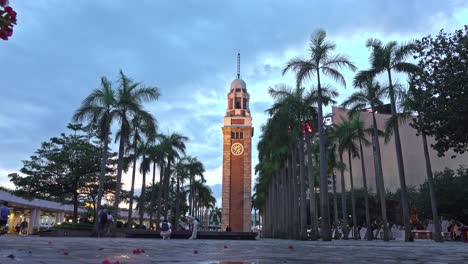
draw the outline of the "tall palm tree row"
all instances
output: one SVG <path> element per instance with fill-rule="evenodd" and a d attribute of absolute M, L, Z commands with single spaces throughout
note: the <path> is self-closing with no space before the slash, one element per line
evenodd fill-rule
<path fill-rule="evenodd" d="M 308 59 L 296 58 L 289 61 L 283 70 L 283 74 L 290 70 L 296 72 L 296 78 L 297 86 L 300 87 L 304 81 L 316 75 L 318 96 L 317 98 L 318 110 L 317 108 L 318 116 L 317 120 L 319 133 L 320 162 L 319 166 L 320 174 L 320 190 L 328 190 L 327 164 L 326 159 L 326 148 L 325 150 L 326 138 L 323 123 L 323 106 L 322 89 L 327 86 L 322 84 L 321 75 L 334 79 L 344 86 L 346 86 L 346 82 L 344 76 L 340 73 L 340 69 L 347 68 L 354 71 L 358 68 L 344 55 L 338 54 L 332 56 L 331 52 L 336 49 L 336 45 L 326 39 L 326 32 L 323 30 L 318 30 L 312 36 L 310 42 L 310 55 Z M 328 198 L 328 191 L 320 191 L 320 200 L 322 216 L 321 227 L 321 236 L 323 241 L 330 241 L 332 236 L 330 222 L 330 216 Z"/>
<path fill-rule="evenodd" d="M 391 107 L 392 116 L 397 116 L 397 111 L 394 84 L 392 80 L 392 72 L 405 73 L 409 74 L 419 71 L 419 67 L 417 65 L 404 61 L 412 54 L 413 48 L 413 44 L 399 44 L 395 41 L 391 41 L 385 44 L 381 41 L 377 39 L 369 39 L 365 45 L 371 49 L 370 61 L 371 67 L 369 70 L 361 71 L 357 74 L 355 81 L 357 82 L 364 83 L 369 79 L 381 73 L 387 74 L 388 80 L 388 91 Z M 405 241 L 413 241 L 410 223 L 409 206 L 408 196 L 406 183 L 399 128 L 398 123 L 393 126 L 394 137 L 396 152 L 399 178 L 400 182 L 401 204 L 403 212 L 403 221 L 405 228 Z"/>
<path fill-rule="evenodd" d="M 344 171 L 346 162 L 350 184 L 353 236 L 357 238 L 356 200 L 354 192 L 353 166 L 352 161 L 355 157 L 360 159 L 364 196 L 364 203 L 367 232 L 366 238 L 372 240 L 370 208 L 363 147 L 372 143 L 378 199 L 379 198 L 384 241 L 388 241 L 390 237 L 386 210 L 385 191 L 380 146 L 380 138 L 384 134 L 378 128 L 376 112 L 386 98 L 390 100 L 392 120 L 400 115 L 396 102 L 398 88 L 392 80 L 392 72 L 412 74 L 419 70 L 417 66 L 404 60 L 412 54 L 413 44 L 385 43 L 375 39 L 368 39 L 366 46 L 371 49 L 370 62 L 370 70 L 360 71 L 354 79 L 353 84 L 359 90 L 351 95 L 341 106 L 351 108 L 349 121 L 345 120 L 328 136 L 337 141 L 336 145 L 328 142 L 323 123 L 324 92 L 330 85 L 324 85 L 323 77 L 329 77 L 346 87 L 346 82 L 340 70 L 346 68 L 352 71 L 357 69 L 347 57 L 339 54 L 335 55 L 330 54 L 336 47 L 334 43 L 327 41 L 325 31 L 319 30 L 312 35 L 310 42 L 310 57 L 306 59 L 298 58 L 291 59 L 283 69 L 283 75 L 290 70 L 296 74 L 297 91 L 283 87 L 276 87 L 268 91 L 274 100 L 273 106 L 268 110 L 270 117 L 262 129 L 261 139 L 258 145 L 260 162 L 255 169 L 259 176 L 255 186 L 258 202 L 256 206 L 264 213 L 265 235 L 272 237 L 281 237 L 288 236 L 299 239 L 306 239 L 305 225 L 308 221 L 304 204 L 306 190 L 309 189 L 311 235 L 312 239 L 316 239 L 314 223 L 317 218 L 315 207 L 315 181 L 313 174 L 315 165 L 319 170 L 319 190 L 326 190 L 328 183 L 327 174 L 331 174 L 334 168 L 340 169 L 342 188 L 342 213 L 343 221 L 347 221 Z M 409 208 L 398 124 L 395 120 L 391 125 L 387 125 L 394 136 L 401 193 L 401 204 L 403 211 L 403 222 L 405 226 L 405 241 L 413 241 L 409 221 Z M 317 122 L 319 151 L 318 163 L 312 159 L 312 145 L 314 133 L 305 132 L 305 137 L 301 133 L 303 121 L 311 119 L 304 110 L 317 103 L 316 115 L 313 119 Z M 331 240 L 330 217 L 328 201 L 328 192 L 322 191 L 320 195 L 321 237 L 325 242 Z M 304 82 L 314 77 L 316 78 L 316 101 L 299 100 L 294 94 L 303 94 L 300 88 Z M 372 124 L 370 128 L 365 127 L 359 113 L 369 108 L 372 115 Z M 375 79 L 379 73 L 385 73 L 388 80 L 388 87 L 382 87 Z M 435 197 L 431 196 L 434 214 L 434 219 L 438 219 Z M 339 162 L 327 153 L 333 153 L 335 148 L 340 158 Z M 431 178 L 430 161 L 426 161 L 429 181 Z M 333 197 L 336 198 L 335 182 L 333 177 Z M 334 199 L 335 222 L 337 222 L 336 204 Z M 288 125 L 289 133 L 284 133 L 284 125 Z M 428 145 L 423 133 L 423 145 Z M 413 114 L 413 125 L 417 127 L 416 120 Z M 335 160 L 328 164 L 327 157 Z M 279 206 L 281 200 L 287 207 Z M 347 162 L 342 158 L 346 152 Z M 288 216 L 286 223 L 284 215 Z"/>
<path fill-rule="evenodd" d="M 145 211 L 150 213 L 150 224 L 153 219 L 153 211 L 155 207 L 159 219 L 160 215 L 168 216 L 168 211 L 172 209 L 177 217 L 181 212 L 185 213 L 187 207 L 179 208 L 181 196 L 186 194 L 183 190 L 183 182 L 189 178 L 193 180 L 197 177 L 204 181 L 204 168 L 202 163 L 195 158 L 188 157 L 182 160 L 190 160 L 185 174 L 176 169 L 176 164 L 185 154 L 185 144 L 189 138 L 177 133 L 172 133 L 168 135 L 157 134 L 157 120 L 144 108 L 143 103 L 157 100 L 160 95 L 159 89 L 155 87 L 144 87 L 141 83 L 133 81 L 120 71 L 117 89 L 112 87 L 112 82 L 105 77 L 101 78 L 101 86 L 84 99 L 80 107 L 76 111 L 73 117 L 73 121 L 88 121 L 89 125 L 97 128 L 102 145 L 101 171 L 99 177 L 99 184 L 98 197 L 96 203 L 97 210 L 101 208 L 103 188 L 103 181 L 108 163 L 107 151 L 110 143 L 111 129 L 113 122 L 118 122 L 119 126 L 115 139 L 118 144 L 117 184 L 115 194 L 113 215 L 117 220 L 119 211 L 122 171 L 132 166 L 132 177 L 130 193 L 129 210 L 127 221 L 131 227 L 132 219 L 135 183 L 138 165 L 143 179 L 141 196 L 149 198 L 139 199 L 139 203 L 147 201 L 151 204 L 138 206 L 141 225 Z M 216 202 L 201 191 L 202 196 L 198 200 L 199 204 L 198 211 L 207 209 Z M 150 188 L 151 195 L 147 195 L 146 175 L 152 170 L 153 178 Z M 171 177 L 176 183 L 176 187 L 172 186 L 175 194 L 169 198 Z M 160 174 L 159 187 L 157 189 L 156 177 L 157 168 Z M 154 199 L 158 193 L 159 203 Z M 210 188 L 204 185 L 205 190 Z M 174 218 L 175 224 L 178 218 Z M 137 164 L 138 159 L 142 162 Z M 171 199 L 176 202 L 168 201 Z"/>
<path fill-rule="evenodd" d="M 382 163 L 380 151 L 380 143 L 378 138 L 380 137 L 382 133 L 378 128 L 376 117 L 375 117 L 378 107 L 383 105 L 383 100 L 387 93 L 387 89 L 380 87 L 382 86 L 371 77 L 364 82 L 355 79 L 354 85 L 361 90 L 354 93 L 346 100 L 341 104 L 345 108 L 350 108 L 350 117 L 359 118 L 361 112 L 369 108 L 372 114 L 372 129 L 363 131 L 361 123 L 357 123 L 355 127 L 359 127 L 358 137 L 360 141 L 361 163 L 363 165 L 363 159 L 362 142 L 366 143 L 364 133 L 371 133 L 372 137 L 372 141 L 374 158 L 374 163 L 377 186 L 377 192 L 379 197 L 381 208 L 381 218 L 383 223 L 384 239 L 386 242 L 390 239 L 389 235 L 384 183 L 382 168 Z M 366 211 L 366 224 L 368 229 L 370 230 L 370 215 L 367 219 L 367 208 Z M 364 175 L 365 169 L 363 169 L 363 182 L 367 183 Z M 372 235 L 369 231 L 366 238 L 371 239 Z M 365 197 L 368 196 L 365 190 Z M 364 189 L 368 189 L 366 185 Z"/>

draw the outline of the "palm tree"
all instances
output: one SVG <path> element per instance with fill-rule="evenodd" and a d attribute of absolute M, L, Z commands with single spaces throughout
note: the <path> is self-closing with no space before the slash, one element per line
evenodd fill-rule
<path fill-rule="evenodd" d="M 267 120 L 266 124 L 262 126 L 262 133 L 258 144 L 259 158 L 259 163 L 255 168 L 255 172 L 259 174 L 258 181 L 255 187 L 259 197 L 263 197 L 264 203 L 264 210 L 265 230 L 264 234 L 268 237 L 280 237 L 297 238 L 299 233 L 295 228 L 300 225 L 296 223 L 299 214 L 297 208 L 297 193 L 293 190 L 296 184 L 295 177 L 296 179 L 295 168 L 296 162 L 291 160 L 295 155 L 289 155 L 295 148 L 288 148 L 290 140 L 290 134 L 285 126 L 289 122 L 288 111 L 278 111 Z M 282 166 L 284 169 L 286 159 L 288 161 L 289 177 L 290 178 L 286 193 L 285 199 L 279 199 L 280 195 L 277 188 L 278 177 L 276 177 Z M 295 221 L 282 221 L 285 219 L 279 217 L 284 215 L 286 207 L 292 208 L 289 212 L 288 219 L 292 219 Z M 275 142 L 285 142 L 285 144 L 278 144 Z"/>
<path fill-rule="evenodd" d="M 190 189 L 189 202 L 189 214 L 192 215 L 193 213 L 193 194 L 194 190 L 192 186 L 193 181 L 194 181 L 196 176 L 200 176 L 200 180 L 205 183 L 205 180 L 203 174 L 205 171 L 203 164 L 195 157 L 191 157 L 189 156 L 184 159 L 186 166 L 187 164 L 187 169 L 189 180 Z"/>
<path fill-rule="evenodd" d="M 359 72 L 356 77 L 356 81 L 363 83 L 370 77 L 374 77 L 380 73 L 386 73 L 388 77 L 389 87 L 389 94 L 392 114 L 394 117 L 397 113 L 395 98 L 395 92 L 391 74 L 393 70 L 400 73 L 413 73 L 419 70 L 419 67 L 411 63 L 405 62 L 405 59 L 412 54 L 414 44 L 404 44 L 398 45 L 396 41 L 391 41 L 386 44 L 377 39 L 370 39 L 366 42 L 366 46 L 372 49 L 370 57 L 371 69 Z M 398 124 L 396 124 L 393 130 L 395 141 L 396 152 L 401 192 L 401 203 L 403 211 L 403 220 L 405 227 L 405 241 L 414 241 L 409 220 L 409 205 L 407 189 L 404 171 L 404 166 Z"/>
<path fill-rule="evenodd" d="M 297 87 L 301 87 L 303 81 L 316 75 L 317 76 L 318 104 L 318 120 L 320 156 L 320 190 L 328 190 L 328 179 L 326 173 L 327 168 L 325 144 L 326 139 L 324 134 L 322 104 L 322 86 L 320 77 L 320 73 L 333 79 L 340 82 L 344 86 L 346 86 L 345 79 L 339 71 L 342 68 L 348 68 L 354 71 L 358 68 L 345 56 L 340 54 L 333 56 L 330 53 L 336 48 L 335 44 L 326 40 L 326 32 L 323 30 L 318 30 L 312 37 L 310 43 L 310 59 L 295 58 L 289 61 L 283 70 L 284 75 L 288 70 L 292 70 L 296 72 Z M 322 240 L 327 241 L 331 241 L 330 216 L 327 191 L 320 191 L 321 196 L 322 228 Z"/>
<path fill-rule="evenodd" d="M 157 100 L 160 94 L 157 87 L 142 87 L 140 83 L 135 83 L 124 74 L 122 70 L 120 70 L 120 86 L 117 91 L 117 95 L 115 107 L 115 114 L 119 120 L 120 124 L 120 138 L 118 159 L 117 172 L 117 176 L 116 178 L 117 182 L 114 203 L 114 219 L 117 219 L 119 209 L 121 186 L 121 180 L 123 167 L 125 147 L 128 143 L 131 130 L 131 126 L 130 122 L 133 117 L 137 116 L 142 119 L 145 124 L 154 128 L 150 130 L 155 130 L 155 120 L 151 114 L 144 110 L 142 103 L 144 102 Z"/>
<path fill-rule="evenodd" d="M 177 133 L 173 133 L 169 135 L 165 135 L 161 136 L 161 143 L 166 146 L 166 155 L 165 174 L 163 183 L 164 201 L 164 215 L 167 220 L 167 216 L 169 207 L 169 190 L 171 170 L 172 169 L 171 165 L 176 161 L 174 160 L 180 158 L 180 154 L 185 154 L 185 147 L 186 149 L 185 143 L 188 139 L 188 138 Z"/>
<path fill-rule="evenodd" d="M 392 134 L 392 130 L 394 130 L 394 126 L 401 122 L 409 120 L 412 122 L 410 124 L 413 128 L 417 129 L 422 138 L 423 147 L 423 151 L 425 159 L 427 180 L 429 188 L 431 203 L 431 207 L 433 215 L 434 230 L 433 235 L 433 240 L 437 242 L 443 242 L 443 239 L 441 235 L 442 230 L 437 207 L 437 202 L 434 189 L 432 169 L 427 142 L 427 134 L 424 130 L 424 126 L 421 119 L 424 115 L 424 113 L 415 109 L 419 102 L 424 101 L 424 96 L 427 96 L 420 90 L 416 89 L 410 80 L 408 91 L 404 91 L 400 89 L 397 89 L 398 97 L 400 100 L 400 107 L 403 111 L 392 117 L 391 119 L 387 120 L 386 129 L 386 138 L 388 141 Z"/>
<path fill-rule="evenodd" d="M 111 123 L 116 117 L 114 109 L 117 101 L 110 81 L 105 77 L 101 77 L 101 86 L 99 89 L 95 89 L 89 96 L 84 99 L 79 109 L 76 110 L 73 117 L 74 122 L 80 122 L 78 121 L 88 120 L 90 125 L 97 128 L 99 132 L 99 138 L 103 144 L 101 164 L 100 168 L 98 194 L 96 206 L 96 211 L 100 210 L 103 195 L 104 181 L 108 159 L 108 149 Z M 97 229 L 98 221 L 94 221 L 96 231 Z"/>
<path fill-rule="evenodd" d="M 366 232 L 367 240 L 372 240 L 371 222 L 370 215 L 369 202 L 366 173 L 364 159 L 364 154 L 362 145 L 368 145 L 371 143 L 367 139 L 367 135 L 373 132 L 365 127 L 364 122 L 360 119 L 360 115 L 355 115 L 352 122 L 353 128 L 355 132 L 356 138 L 358 140 L 359 144 L 360 156 L 362 173 L 363 181 L 364 201 L 365 205 L 365 210 L 366 224 L 367 230 Z"/>
<path fill-rule="evenodd" d="M 138 116 L 134 116 L 131 122 L 131 132 L 130 137 L 133 142 L 131 146 L 126 150 L 134 152 L 132 156 L 133 160 L 132 180 L 131 185 L 129 205 L 129 211 L 127 223 L 133 222 L 132 221 L 133 205 L 134 189 L 136 169 L 136 163 L 139 156 L 138 154 L 139 152 L 138 147 L 143 143 L 145 136 L 150 142 L 154 139 L 156 131 L 155 132 L 156 127 L 153 127 L 150 123 L 149 125 L 144 123 L 145 120 L 143 120 Z M 153 181 L 153 187 L 154 185 L 154 179 Z M 129 224 L 129 228 L 131 225 Z M 156 126 L 156 120 L 155 123 Z"/>
<path fill-rule="evenodd" d="M 164 168 L 165 160 L 167 157 L 167 152 L 168 146 L 164 144 L 163 140 L 164 136 L 159 134 L 155 137 L 158 138 L 160 142 L 156 144 L 151 147 L 150 156 L 153 163 L 153 177 L 152 181 L 153 183 L 153 187 L 151 191 L 151 199 L 150 201 L 153 209 L 155 206 L 155 196 L 154 198 L 156 192 L 155 188 L 156 186 L 155 182 L 155 178 L 156 166 L 158 166 L 160 175 L 159 180 L 159 184 L 160 188 L 158 192 L 157 220 L 158 222 L 161 215 L 162 196 L 162 192 L 164 175 Z M 150 218 L 150 224 L 153 219 L 153 212 L 151 211 L 149 216 Z"/>
<path fill-rule="evenodd" d="M 358 139 L 357 130 L 356 130 L 358 119 L 354 118 L 348 121 L 342 118 L 341 126 L 343 126 L 344 134 L 344 141 L 343 139 L 344 146 L 348 153 L 348 164 L 350 180 L 351 197 L 352 205 L 352 209 L 353 233 L 353 237 L 356 241 L 358 238 L 357 232 L 356 209 L 356 202 L 354 192 L 353 176 L 352 167 L 352 157 L 359 157 L 357 146 L 355 143 L 355 140 Z"/>
<path fill-rule="evenodd" d="M 386 89 L 383 89 L 378 82 L 376 82 L 371 78 L 363 82 L 356 80 L 354 83 L 356 87 L 360 88 L 360 91 L 354 93 L 341 105 L 346 108 L 351 107 L 350 112 L 350 116 L 358 115 L 367 108 L 370 107 L 373 122 L 372 131 L 374 159 L 375 173 L 377 185 L 377 192 L 380 199 L 381 210 L 384 232 L 384 241 L 389 241 L 389 233 L 387 215 L 386 209 L 385 192 L 380 151 L 380 144 L 378 139 L 380 134 L 375 116 L 377 107 L 383 105 L 382 100 L 386 94 Z M 368 239 L 370 236 L 368 233 Z"/>
<path fill-rule="evenodd" d="M 338 145 L 338 150 L 340 167 L 341 183 L 341 191 L 342 213 L 343 229 L 344 239 L 347 240 L 348 238 L 348 220 L 346 196 L 345 180 L 344 173 L 345 166 L 343 160 L 343 155 L 346 150 L 346 141 L 347 131 L 346 123 L 344 126 L 343 123 L 347 121 L 342 119 L 341 124 L 335 127 L 331 137 Z"/>
<path fill-rule="evenodd" d="M 147 197 L 145 196 L 146 184 L 146 173 L 150 171 L 150 167 L 151 161 L 150 156 L 151 146 L 151 142 L 146 141 L 148 142 L 141 142 L 138 147 L 138 153 L 141 158 L 142 158 L 140 165 L 140 173 L 142 173 L 142 182 L 141 197 Z M 140 218 L 139 219 L 139 223 L 140 227 L 143 226 L 144 209 L 145 207 L 144 203 L 144 199 L 143 198 L 143 203 L 140 207 L 139 214 Z"/>
<path fill-rule="evenodd" d="M 176 182 L 176 191 L 175 212 L 174 225 L 177 226 L 178 221 L 179 223 L 180 209 L 180 205 L 179 207 L 181 195 L 180 188 L 182 187 L 180 186 L 185 180 L 189 178 L 189 166 L 185 162 L 187 158 L 183 158 L 178 160 L 174 167 Z M 177 227 L 175 228 L 178 229 Z"/>

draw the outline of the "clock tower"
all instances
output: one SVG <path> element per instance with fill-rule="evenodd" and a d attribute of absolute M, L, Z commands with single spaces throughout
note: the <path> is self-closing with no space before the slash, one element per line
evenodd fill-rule
<path fill-rule="evenodd" d="M 226 230 L 226 226 L 230 226 L 233 232 L 250 232 L 251 224 L 251 150 L 253 133 L 252 120 L 250 112 L 249 103 L 250 96 L 247 91 L 246 83 L 240 77 L 240 55 L 238 52 L 237 78 L 231 84 L 229 92 L 227 95 L 227 108 L 222 129 L 223 137 L 223 170 L 222 193 L 222 230 Z"/>

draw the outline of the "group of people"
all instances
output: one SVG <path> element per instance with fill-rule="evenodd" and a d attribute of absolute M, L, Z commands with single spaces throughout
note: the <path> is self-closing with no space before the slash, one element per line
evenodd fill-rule
<path fill-rule="evenodd" d="M 98 213 L 98 237 L 103 236 L 110 234 L 112 225 L 114 221 L 113 222 L 113 217 L 110 211 L 105 210 L 101 208 Z"/>
<path fill-rule="evenodd" d="M 189 231 L 190 227 L 188 226 L 192 225 L 192 233 L 189 239 L 197 239 L 197 236 L 199 221 L 195 218 L 191 216 L 186 216 L 187 221 L 181 223 L 182 226 L 185 231 Z M 172 232 L 172 226 L 170 222 L 163 216 L 161 216 L 159 226 L 160 230 L 160 234 L 163 239 L 163 240 L 170 239 Z"/>
<path fill-rule="evenodd" d="M 8 202 L 4 201 L 0 206 L 0 233 L 6 233 L 8 232 L 7 228 L 10 215 L 11 212 L 9 207 L 8 206 Z M 20 235 L 25 234 L 27 234 L 28 224 L 27 219 L 25 216 L 21 216 L 15 228 L 16 232 Z"/>

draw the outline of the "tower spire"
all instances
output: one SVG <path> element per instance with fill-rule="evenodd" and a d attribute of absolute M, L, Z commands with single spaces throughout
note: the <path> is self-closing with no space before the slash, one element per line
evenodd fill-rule
<path fill-rule="evenodd" d="M 240 79 L 240 52 L 238 49 L 237 60 L 237 78 Z"/>

